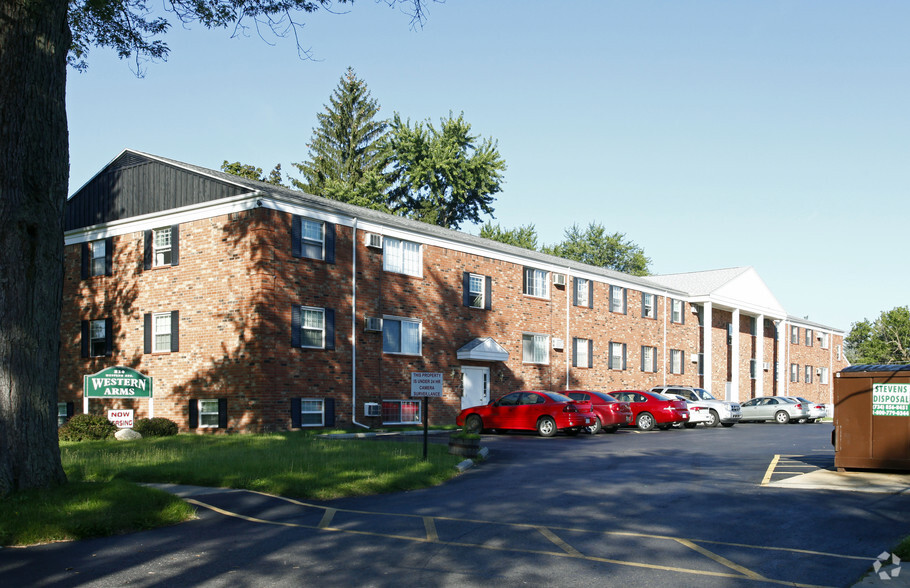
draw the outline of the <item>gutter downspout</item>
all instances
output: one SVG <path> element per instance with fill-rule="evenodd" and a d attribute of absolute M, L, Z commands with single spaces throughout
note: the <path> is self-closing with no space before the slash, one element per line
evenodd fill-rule
<path fill-rule="evenodd" d="M 667 291 L 664 291 L 664 308 L 663 341 L 663 355 L 664 359 L 662 363 L 662 374 L 663 380 L 662 385 L 667 387 L 667 376 L 669 359 L 667 355 L 667 320 L 670 304 L 670 299 Z"/>
<path fill-rule="evenodd" d="M 357 322 L 356 315 L 356 270 L 357 266 L 356 262 L 357 248 L 357 218 L 354 218 L 352 228 L 352 329 L 351 333 L 352 355 L 352 423 L 369 430 L 371 426 L 358 422 L 356 418 L 357 414 L 356 408 L 357 406 L 357 373 L 356 362 L 357 358 L 356 327 Z"/>
<path fill-rule="evenodd" d="M 566 267 L 566 272 L 567 280 L 566 287 L 566 339 L 565 343 L 566 347 L 566 379 L 565 390 L 569 390 L 570 382 L 571 356 L 572 350 L 569 346 L 571 341 L 570 336 L 570 328 L 569 324 L 570 316 L 570 284 L 569 274 L 570 268 Z"/>

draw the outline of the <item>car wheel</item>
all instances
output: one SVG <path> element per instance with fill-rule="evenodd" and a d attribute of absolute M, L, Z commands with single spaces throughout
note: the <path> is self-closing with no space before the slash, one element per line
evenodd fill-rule
<path fill-rule="evenodd" d="M 727 423 L 721 423 L 722 426 L 726 428 L 729 428 L 734 426 L 735 424 L 734 422 L 731 422 Z"/>
<path fill-rule="evenodd" d="M 483 430 L 483 424 L 482 419 L 479 415 L 475 414 L 470 414 L 466 419 L 464 428 L 465 432 L 469 433 L 480 434 Z"/>
<path fill-rule="evenodd" d="M 787 424 L 790 420 L 789 414 L 785 411 L 778 411 L 775 415 L 775 421 L 780 424 Z"/>
<path fill-rule="evenodd" d="M 807 422 L 808 420 L 809 419 L 802 418 L 797 420 L 797 423 L 802 424 Z"/>
<path fill-rule="evenodd" d="M 814 423 L 816 419 L 807 419 L 806 423 Z"/>
<path fill-rule="evenodd" d="M 709 416 L 708 420 L 704 423 L 706 427 L 716 427 L 720 424 L 720 420 L 718 415 L 716 411 L 712 409 L 709 412 Z"/>
<path fill-rule="evenodd" d="M 612 434 L 617 432 L 619 428 L 618 424 L 613 426 L 607 427 L 603 429 L 605 431 L 604 432 Z"/>
<path fill-rule="evenodd" d="M 603 429 L 602 423 L 599 417 L 595 417 L 595 424 L 584 428 L 589 434 L 596 434 Z"/>
<path fill-rule="evenodd" d="M 552 417 L 544 416 L 537 422 L 537 430 L 540 436 L 547 437 L 551 437 L 555 435 L 557 431 L 556 423 Z"/>
<path fill-rule="evenodd" d="M 690 423 L 684 423 L 683 426 L 688 429 L 691 429 L 696 427 L 697 425 L 697 423 L 693 423 L 689 422 Z"/>
<path fill-rule="evenodd" d="M 636 420 L 636 424 L 639 429 L 645 431 L 649 431 L 653 429 L 655 425 L 655 421 L 653 416 L 650 413 L 644 412 L 639 414 Z"/>

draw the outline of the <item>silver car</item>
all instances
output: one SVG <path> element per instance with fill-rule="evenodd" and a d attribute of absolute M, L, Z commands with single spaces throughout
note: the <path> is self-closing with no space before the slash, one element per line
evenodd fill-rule
<path fill-rule="evenodd" d="M 819 419 L 825 418 L 827 415 L 827 406 L 823 403 L 813 402 L 803 397 L 791 397 L 787 396 L 798 403 L 802 403 L 808 406 L 809 412 L 808 417 L 805 422 L 812 423 Z"/>
<path fill-rule="evenodd" d="M 688 428 L 692 428 L 700 421 L 707 427 L 715 427 L 719 425 L 726 427 L 732 427 L 735 423 L 740 421 L 741 413 L 740 403 L 733 401 L 723 401 L 716 398 L 709 392 L 702 388 L 683 386 L 661 386 L 652 388 L 653 392 L 669 395 L 675 395 L 682 396 L 690 408 L 690 421 L 684 425 Z"/>
<path fill-rule="evenodd" d="M 768 397 L 756 397 L 741 404 L 742 421 L 764 421 L 773 420 L 782 425 L 792 421 L 797 422 L 801 419 L 807 419 L 809 414 L 808 404 L 799 402 L 787 397 L 770 396 Z"/>

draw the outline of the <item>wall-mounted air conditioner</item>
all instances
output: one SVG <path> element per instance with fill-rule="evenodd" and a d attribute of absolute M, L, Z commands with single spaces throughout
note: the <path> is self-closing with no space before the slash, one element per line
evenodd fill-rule
<path fill-rule="evenodd" d="M 379 417 L 381 413 L 380 412 L 380 404 L 373 402 L 365 402 L 364 405 L 364 412 L 365 416 L 370 417 Z"/>
<path fill-rule="evenodd" d="M 553 273 L 553 281 L 554 285 L 561 286 L 565 286 L 566 282 L 566 278 L 565 274 L 557 273 Z"/>
<path fill-rule="evenodd" d="M 564 349 L 564 341 L 560 338 L 555 338 L 553 340 L 552 339 L 553 349 L 560 350 Z"/>
<path fill-rule="evenodd" d="M 368 247 L 382 249 L 383 247 L 383 236 L 379 234 L 369 232 L 365 234 L 364 239 L 365 245 Z"/>
<path fill-rule="evenodd" d="M 376 317 L 365 317 L 365 326 L 364 330 L 367 331 L 378 332 L 382 331 L 382 318 Z"/>
<path fill-rule="evenodd" d="M 816 375 L 819 376 L 822 374 L 822 368 L 816 368 Z"/>
<path fill-rule="evenodd" d="M 764 371 L 769 371 L 771 367 L 771 363 L 769 362 L 765 362 L 764 361 L 763 366 Z"/>

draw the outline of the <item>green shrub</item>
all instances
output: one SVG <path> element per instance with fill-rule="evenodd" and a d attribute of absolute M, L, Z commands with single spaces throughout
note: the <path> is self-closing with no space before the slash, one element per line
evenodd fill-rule
<path fill-rule="evenodd" d="M 84 414 L 78 414 L 69 419 L 65 424 L 58 428 L 58 435 L 60 440 L 67 441 L 100 440 L 113 437 L 118 428 L 105 417 L 100 415 Z"/>
<path fill-rule="evenodd" d="M 153 418 L 144 418 L 136 420 L 132 429 L 139 433 L 144 437 L 163 437 L 176 435 L 178 431 L 178 427 L 176 423 L 168 419 L 160 417 Z"/>

